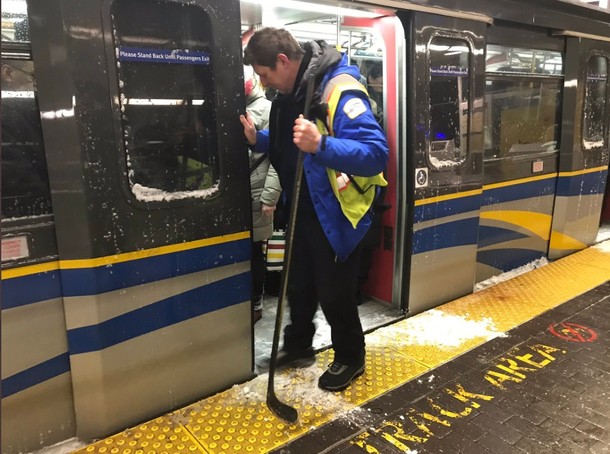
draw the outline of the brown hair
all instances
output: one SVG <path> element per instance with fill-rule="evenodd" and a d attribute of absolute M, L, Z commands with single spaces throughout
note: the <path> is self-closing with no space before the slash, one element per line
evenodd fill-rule
<path fill-rule="evenodd" d="M 244 53 L 244 59 L 243 61 L 245 65 L 256 65 L 269 67 L 274 71 L 276 67 L 277 55 L 281 53 L 285 54 L 290 60 L 300 60 L 305 53 L 296 40 L 289 32 L 283 29 L 278 29 L 270 27 L 266 27 L 256 31 L 249 41 Z"/>

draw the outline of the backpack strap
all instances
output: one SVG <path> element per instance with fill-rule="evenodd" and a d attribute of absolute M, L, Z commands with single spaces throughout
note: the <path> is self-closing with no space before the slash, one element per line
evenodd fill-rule
<path fill-rule="evenodd" d="M 250 173 L 253 173 L 256 168 L 261 165 L 268 156 L 267 154 L 262 154 L 250 167 Z"/>

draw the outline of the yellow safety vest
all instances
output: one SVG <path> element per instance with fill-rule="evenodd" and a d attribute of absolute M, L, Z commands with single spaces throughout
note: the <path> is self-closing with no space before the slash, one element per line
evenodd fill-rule
<path fill-rule="evenodd" d="M 185 182 L 186 190 L 191 190 L 206 189 L 212 186 L 213 171 L 211 167 L 197 160 L 187 157 L 185 161 L 184 156 L 177 156 L 177 160 L 182 169 L 182 174 L 185 178 Z"/>
<path fill-rule="evenodd" d="M 372 177 L 350 176 L 362 191 L 362 193 L 346 174 L 327 168 L 329 179 L 334 193 L 340 203 L 342 211 L 355 229 L 362 218 L 369 210 L 375 199 L 377 189 L 372 186 L 387 186 L 387 182 L 381 173 Z M 368 96 L 366 89 L 353 77 L 348 74 L 341 74 L 330 79 L 326 86 L 322 96 L 328 106 L 328 126 L 319 118 L 316 122 L 320 134 L 334 136 L 332 127 L 336 110 L 343 91 L 358 90 L 363 92 Z"/>

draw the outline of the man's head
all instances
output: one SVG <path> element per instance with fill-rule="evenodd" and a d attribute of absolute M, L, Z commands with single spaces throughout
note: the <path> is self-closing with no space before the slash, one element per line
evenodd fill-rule
<path fill-rule="evenodd" d="M 291 34 L 285 30 L 267 27 L 256 31 L 249 41 L 244 53 L 244 65 L 251 65 L 260 78 L 261 83 L 265 87 L 269 85 L 284 94 L 290 93 L 293 89 L 304 52 Z"/>
<path fill-rule="evenodd" d="M 35 83 L 33 64 L 31 61 L 24 60 L 23 61 L 16 60 L 9 63 L 2 63 L 1 68 L 2 90 L 17 91 L 29 91 L 34 89 Z"/>

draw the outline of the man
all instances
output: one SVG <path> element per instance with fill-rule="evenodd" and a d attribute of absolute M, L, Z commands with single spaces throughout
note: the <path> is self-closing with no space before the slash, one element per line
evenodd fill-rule
<path fill-rule="evenodd" d="M 269 85 L 280 92 L 272 104 L 269 129 L 257 132 L 249 116 L 240 116 L 247 140 L 256 151 L 269 152 L 272 164 L 279 174 L 286 204 L 295 203 L 298 196 L 298 211 L 292 248 L 293 259 L 288 286 L 291 322 L 285 329 L 283 350 L 277 364 L 308 365 L 314 362 L 312 342 L 315 331 L 313 320 L 319 302 L 330 326 L 335 358 L 329 369 L 319 378 L 319 388 L 335 391 L 344 389 L 358 376 L 364 372 L 365 358 L 364 337 L 356 303 L 356 293 L 361 241 L 371 222 L 371 207 L 377 187 L 386 183 L 379 175 L 386 166 L 388 155 L 387 142 L 371 111 L 367 94 L 358 82 L 360 75 L 356 67 L 347 65 L 347 57 L 322 41 L 305 43 L 303 50 L 288 31 L 265 27 L 254 34 L 245 49 L 244 63 L 252 65 L 264 86 Z M 329 124 L 320 127 L 302 116 L 309 77 L 315 77 L 311 119 L 320 118 Z M 360 200 L 354 204 L 345 200 L 344 193 L 351 193 L 356 185 L 348 177 L 356 178 L 371 177 L 372 184 L 367 185 Z M 304 174 L 300 194 L 292 194 L 299 150 L 306 153 L 304 160 Z M 326 129 L 333 132 L 329 135 L 320 133 Z"/>

